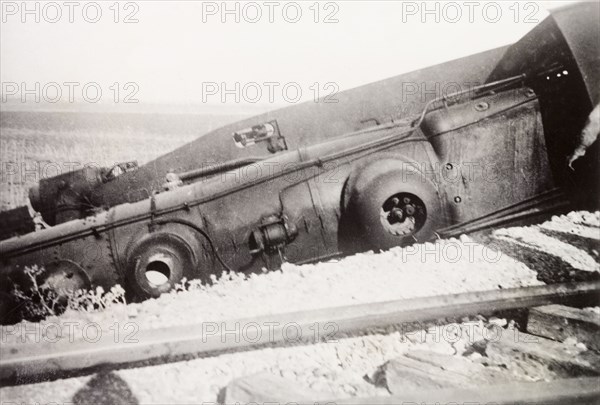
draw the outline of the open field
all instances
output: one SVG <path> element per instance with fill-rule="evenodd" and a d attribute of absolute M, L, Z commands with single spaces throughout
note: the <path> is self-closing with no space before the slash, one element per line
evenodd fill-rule
<path fill-rule="evenodd" d="M 242 118 L 243 114 L 222 114 L 204 113 L 192 114 L 156 113 L 62 112 L 26 111 L 1 111 L 0 116 L 0 210 L 5 210 L 26 204 L 28 189 L 41 179 L 80 168 L 86 165 L 109 166 L 119 162 L 135 160 L 141 165 L 216 128 Z"/>

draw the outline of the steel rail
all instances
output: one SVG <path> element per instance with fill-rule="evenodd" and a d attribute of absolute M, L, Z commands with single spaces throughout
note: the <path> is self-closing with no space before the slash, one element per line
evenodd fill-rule
<path fill-rule="evenodd" d="M 96 342 L 63 339 L 56 342 L 6 344 L 0 345 L 0 381 L 5 385 L 13 385 L 58 378 L 70 375 L 79 375 L 105 368 L 114 369 L 142 365 L 158 361 L 162 363 L 188 358 L 216 356 L 222 353 L 255 350 L 261 347 L 312 343 L 316 341 L 334 340 L 358 332 L 399 325 L 481 314 L 490 314 L 499 311 L 570 302 L 574 299 L 596 299 L 600 291 L 600 281 L 558 284 L 407 299 L 375 303 L 362 304 L 264 316 L 256 318 L 203 323 L 140 331 L 135 337 L 136 343 L 128 343 L 107 335 Z"/>

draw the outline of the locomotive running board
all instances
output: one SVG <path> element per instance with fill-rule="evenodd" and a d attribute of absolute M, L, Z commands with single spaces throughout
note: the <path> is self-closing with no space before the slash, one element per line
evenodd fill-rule
<path fill-rule="evenodd" d="M 438 230 L 437 234 L 443 238 L 455 237 L 456 236 L 502 225 L 527 218 L 549 213 L 556 212 L 569 206 L 570 202 L 566 196 L 557 188 L 545 192 L 518 203 L 501 209 L 490 214 L 468 221 L 457 224 Z"/>

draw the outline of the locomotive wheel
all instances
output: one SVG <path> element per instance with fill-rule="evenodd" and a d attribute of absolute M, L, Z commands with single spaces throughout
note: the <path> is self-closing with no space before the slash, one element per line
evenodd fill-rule
<path fill-rule="evenodd" d="M 46 265 L 44 273 L 40 277 L 39 285 L 42 290 L 48 291 L 56 295 L 59 305 L 66 305 L 69 297 L 77 290 L 89 290 L 91 287 L 90 279 L 84 269 L 76 263 L 70 260 L 59 260 Z"/>
<path fill-rule="evenodd" d="M 191 247 L 182 239 L 174 234 L 166 233 L 155 233 L 141 240 L 133 249 L 129 259 L 127 275 L 127 284 L 135 298 L 144 299 L 158 297 L 162 294 L 171 290 L 175 285 L 181 281 L 185 273 L 197 267 L 196 259 Z"/>
<path fill-rule="evenodd" d="M 354 222 L 355 239 L 359 248 L 363 250 L 370 249 L 388 249 L 395 246 L 405 246 L 413 243 L 426 241 L 432 238 L 436 229 L 443 226 L 441 205 L 437 191 L 431 182 L 423 177 L 412 174 L 407 175 L 400 170 L 380 170 L 373 168 L 376 172 L 358 179 L 350 179 L 347 190 L 348 196 L 346 200 L 346 213 L 348 220 Z"/>

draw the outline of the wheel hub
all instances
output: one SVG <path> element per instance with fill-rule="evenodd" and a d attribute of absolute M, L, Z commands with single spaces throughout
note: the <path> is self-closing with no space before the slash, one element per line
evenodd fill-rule
<path fill-rule="evenodd" d="M 418 197 L 409 193 L 399 193 L 387 199 L 381 207 L 380 215 L 381 223 L 386 230 L 393 235 L 405 237 L 414 234 L 424 225 L 426 218 L 426 209 L 422 200 Z"/>

